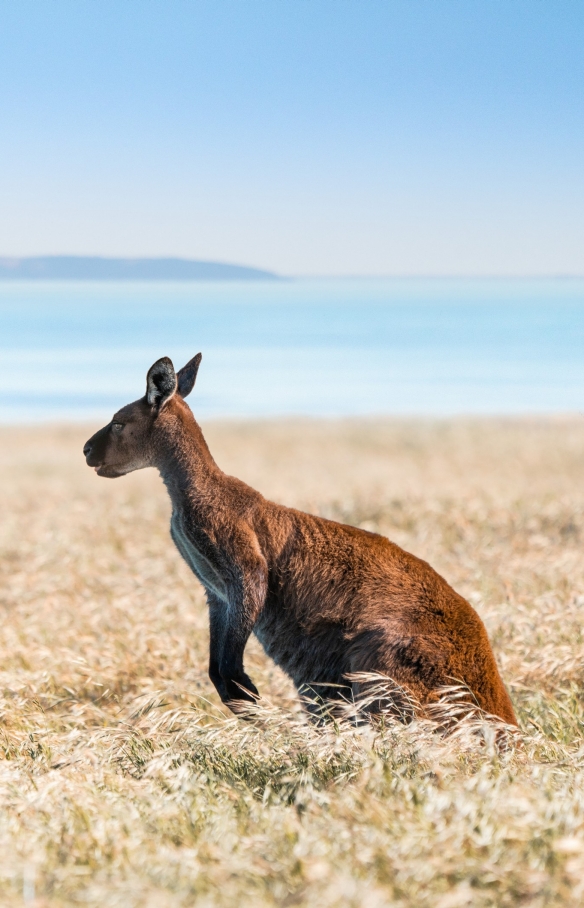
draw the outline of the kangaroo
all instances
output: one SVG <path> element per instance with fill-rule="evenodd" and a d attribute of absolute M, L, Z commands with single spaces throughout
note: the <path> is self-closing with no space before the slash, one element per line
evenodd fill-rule
<path fill-rule="evenodd" d="M 376 673 L 387 677 L 424 709 L 439 701 L 442 689 L 457 683 L 465 687 L 469 702 L 505 723 L 517 725 L 511 701 L 501 679 L 483 622 L 470 604 L 427 564 L 382 536 L 273 503 L 241 481 L 222 472 L 213 459 L 200 428 L 185 400 L 193 389 L 202 357 L 199 353 L 176 374 L 170 358 L 160 358 L 148 371 L 145 396 L 117 411 L 111 422 L 93 435 L 83 448 L 87 463 L 100 477 L 115 478 L 148 466 L 158 469 L 172 502 L 171 536 L 183 558 L 205 589 L 209 610 L 210 632 L 209 676 L 223 702 L 236 713 L 248 710 L 260 696 L 244 668 L 244 650 L 252 631 L 267 654 L 289 675 L 315 714 L 322 702 L 363 699 L 370 684 L 362 673 Z M 388 700 L 379 699 L 366 708 L 379 713 Z M 403 704 L 393 703 L 396 713 L 403 719 Z"/>

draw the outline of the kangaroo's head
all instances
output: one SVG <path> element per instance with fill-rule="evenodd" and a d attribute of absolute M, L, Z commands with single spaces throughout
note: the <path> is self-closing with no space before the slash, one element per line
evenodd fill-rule
<path fill-rule="evenodd" d="M 145 467 L 154 465 L 156 431 L 193 388 L 202 356 L 200 352 L 176 374 L 169 357 L 163 357 L 153 364 L 147 373 L 146 394 L 140 399 L 125 406 L 116 412 L 111 421 L 88 440 L 83 449 L 87 464 L 95 469 L 99 476 L 115 478 Z"/>

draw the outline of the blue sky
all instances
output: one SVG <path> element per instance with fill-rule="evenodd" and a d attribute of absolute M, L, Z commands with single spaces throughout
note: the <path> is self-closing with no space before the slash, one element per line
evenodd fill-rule
<path fill-rule="evenodd" d="M 237 262 L 294 274 L 584 274 L 584 4 L 579 0 L 381 0 L 140 0 L 0 0 L 0 255 L 63 253 L 118 255 L 174 255 Z"/>

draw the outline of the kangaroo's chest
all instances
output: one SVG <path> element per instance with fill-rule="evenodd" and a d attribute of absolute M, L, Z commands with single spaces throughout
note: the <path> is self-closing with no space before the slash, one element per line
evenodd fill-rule
<path fill-rule="evenodd" d="M 207 591 L 223 601 L 227 601 L 227 586 L 208 546 L 192 532 L 187 529 L 182 515 L 178 512 L 173 512 L 170 529 L 172 538 L 180 554 Z"/>

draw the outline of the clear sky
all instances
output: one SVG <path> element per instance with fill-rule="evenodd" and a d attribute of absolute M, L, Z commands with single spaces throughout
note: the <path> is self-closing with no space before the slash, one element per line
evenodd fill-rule
<path fill-rule="evenodd" d="M 0 255 L 66 253 L 132 256 L 173 255 L 250 264 L 289 274 L 584 274 L 584 0 L 225 0 L 0 0 Z"/>

